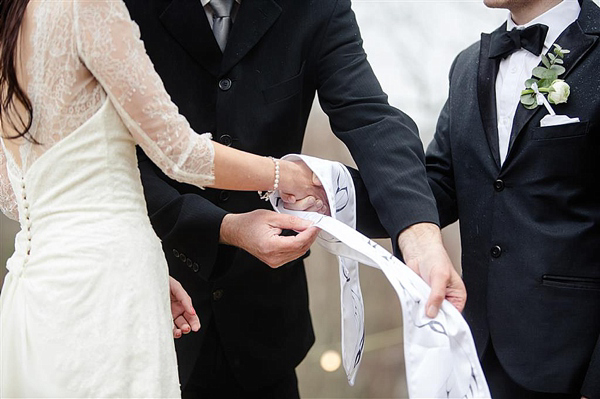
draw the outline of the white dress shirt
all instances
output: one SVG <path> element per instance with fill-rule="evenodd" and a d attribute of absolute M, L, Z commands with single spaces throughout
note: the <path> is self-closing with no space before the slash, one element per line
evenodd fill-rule
<path fill-rule="evenodd" d="M 496 99 L 500 160 L 502 165 L 507 156 L 514 117 L 520 102 L 520 92 L 525 89 L 524 82 L 532 76 L 532 70 L 541 63 L 541 56 L 536 56 L 525 49 L 519 49 L 500 62 L 496 83 Z M 548 32 L 543 46 L 542 54 L 552 49 L 552 45 L 564 30 L 578 18 L 581 8 L 577 0 L 563 0 L 562 2 L 525 25 L 517 26 L 509 15 L 507 23 L 508 32 L 514 28 L 522 29 L 538 23 L 548 26 Z"/>
<path fill-rule="evenodd" d="M 213 12 L 212 7 L 209 7 L 210 0 L 201 0 L 201 3 L 204 8 L 207 17 L 211 28 L 212 30 L 213 24 Z M 231 21 L 234 22 L 236 16 L 239 9 L 239 5 L 241 4 L 242 0 L 235 0 L 231 14 Z"/>

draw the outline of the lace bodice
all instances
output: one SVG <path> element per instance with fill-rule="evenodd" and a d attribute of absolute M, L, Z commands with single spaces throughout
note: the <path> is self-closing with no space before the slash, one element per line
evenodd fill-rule
<path fill-rule="evenodd" d="M 41 145 L 36 145 L 24 139 L 4 140 L 0 150 L 0 209 L 14 220 L 17 216 L 14 195 L 7 177 L 7 167 L 13 168 L 24 177 L 34 162 L 54 145 L 80 127 L 96 113 L 105 101 L 110 100 L 135 140 L 152 160 L 172 179 L 201 186 L 212 183 L 214 151 L 209 134 L 199 135 L 193 132 L 188 123 L 171 101 L 144 48 L 137 25 L 132 21 L 122 0 L 31 0 L 26 11 L 21 31 L 18 72 L 19 82 L 26 91 L 33 105 L 32 135 Z"/>

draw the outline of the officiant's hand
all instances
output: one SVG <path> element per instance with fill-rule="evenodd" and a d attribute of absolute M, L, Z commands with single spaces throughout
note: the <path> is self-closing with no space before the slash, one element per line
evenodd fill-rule
<path fill-rule="evenodd" d="M 443 245 L 440 228 L 433 223 L 418 223 L 404 230 L 398 237 L 398 244 L 406 264 L 431 286 L 431 292 L 426 305 L 426 315 L 432 318 L 436 316 L 444 299 L 446 299 L 462 312 L 466 302 L 466 291 L 464 283 L 454 268 Z"/>
<path fill-rule="evenodd" d="M 174 324 L 173 331 L 174 338 L 179 338 L 182 334 L 186 334 L 192 331 L 197 332 L 200 328 L 200 321 L 193 307 L 191 298 L 179 282 L 173 278 L 169 276 L 170 293 L 171 301 L 171 310 Z"/>
<path fill-rule="evenodd" d="M 272 211 L 262 210 L 256 210 L 251 212 L 238 214 L 227 214 L 221 223 L 220 242 L 227 245 L 232 245 L 243 249 L 271 267 L 275 268 L 298 258 L 306 253 L 317 236 L 319 229 L 312 227 L 312 223 L 294 216 L 281 214 Z M 293 236 L 281 236 L 282 230 L 292 230 L 299 233 Z"/>

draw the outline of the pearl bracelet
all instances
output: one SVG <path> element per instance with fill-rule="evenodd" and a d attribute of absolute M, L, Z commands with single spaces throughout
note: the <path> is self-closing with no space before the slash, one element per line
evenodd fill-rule
<path fill-rule="evenodd" d="M 269 157 L 273 162 L 275 166 L 275 175 L 273 188 L 274 189 L 263 192 L 261 191 L 257 191 L 261 199 L 268 201 L 270 197 L 270 195 L 277 191 L 279 183 L 280 174 L 280 170 L 279 159 L 276 159 L 270 156 Z"/>

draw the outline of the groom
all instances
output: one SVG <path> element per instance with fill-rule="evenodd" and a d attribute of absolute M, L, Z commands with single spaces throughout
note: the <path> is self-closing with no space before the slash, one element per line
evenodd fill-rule
<path fill-rule="evenodd" d="M 215 141 L 254 153 L 276 156 L 300 152 L 307 122 L 316 91 L 336 135 L 348 146 L 365 180 L 368 193 L 360 197 L 372 202 L 394 243 L 405 259 L 433 288 L 427 306 L 429 315 L 435 315 L 444 297 L 454 300 L 459 309 L 465 304 L 465 288 L 443 249 L 435 203 L 426 179 L 423 151 L 414 121 L 390 105 L 366 59 L 350 0 L 231 0 L 226 7 L 223 0 L 125 0 L 131 14 L 140 27 L 146 48 L 175 103 L 197 132 L 212 131 Z M 141 153 L 139 163 L 151 220 L 167 255 L 171 273 L 189 291 L 204 327 L 198 333 L 181 338 L 176 342 L 183 397 L 298 398 L 295 369 L 315 340 L 310 320 L 305 272 L 300 259 L 272 271 L 261 260 L 273 265 L 296 258 L 280 247 L 265 253 L 266 232 L 284 216 L 261 210 L 270 207 L 254 193 L 201 190 L 169 180 Z M 359 227 L 369 233 L 368 218 L 358 219 Z"/>
<path fill-rule="evenodd" d="M 508 8 L 510 16 L 507 22 L 490 35 L 483 34 L 481 40 L 458 55 L 451 69 L 449 98 L 440 115 L 435 136 L 427 151 L 427 169 L 443 226 L 460 219 L 463 275 L 470 299 L 464 313 L 472 329 L 493 398 L 600 398 L 600 138 L 600 8 L 590 0 L 484 0 L 488 7 Z M 555 113 L 579 118 L 580 122 L 548 127 L 540 127 L 541 119 L 549 113 L 543 105 L 531 110 L 520 104 L 520 94 L 541 59 L 540 52 L 553 52 L 553 42 L 565 49 L 562 78 L 571 88 L 567 102 L 553 106 Z M 516 25 L 518 29 L 534 27 L 509 33 Z"/>

